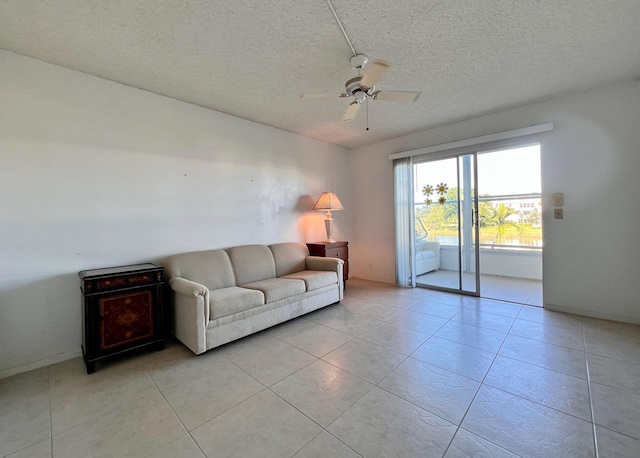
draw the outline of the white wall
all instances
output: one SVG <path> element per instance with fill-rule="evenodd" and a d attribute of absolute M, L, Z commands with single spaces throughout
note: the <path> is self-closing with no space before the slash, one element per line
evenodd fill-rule
<path fill-rule="evenodd" d="M 640 323 L 640 301 L 637 286 L 640 269 L 639 241 L 640 213 L 637 209 L 640 192 L 640 82 L 634 81 L 601 88 L 473 119 L 410 135 L 354 150 L 352 154 L 352 165 L 354 172 L 354 234 L 358 234 L 351 244 L 350 264 L 352 276 L 393 283 L 395 278 L 394 256 L 393 195 L 392 163 L 387 159 L 387 154 L 416 149 L 546 122 L 554 122 L 555 130 L 539 135 L 542 155 L 542 189 L 545 208 L 543 216 L 544 234 L 543 274 L 544 278 L 544 301 L 547 307 L 582 314 Z M 564 192 L 564 220 L 553 220 L 550 194 Z"/>
<path fill-rule="evenodd" d="M 245 244 L 290 241 L 314 241 L 324 239 L 324 214 L 310 211 L 319 194 L 326 189 L 336 192 L 347 210 L 335 213 L 335 238 L 351 240 L 352 204 L 348 153 L 345 149 L 9 53 L 0 51 L 0 258 L 0 378 L 81 354 L 81 298 L 77 273 L 85 269 L 152 261 L 172 253 Z"/>

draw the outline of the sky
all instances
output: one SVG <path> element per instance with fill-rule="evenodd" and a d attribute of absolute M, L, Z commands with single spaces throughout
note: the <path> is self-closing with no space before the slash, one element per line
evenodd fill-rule
<path fill-rule="evenodd" d="M 495 195 L 541 193 L 540 159 L 539 145 L 530 146 L 478 154 L 478 185 L 479 195 L 487 194 Z M 444 182 L 449 188 L 457 186 L 456 173 L 457 173 L 456 158 L 418 164 L 416 168 L 415 191 L 415 199 L 419 201 L 424 200 L 421 189 L 427 184 L 434 186 Z"/>

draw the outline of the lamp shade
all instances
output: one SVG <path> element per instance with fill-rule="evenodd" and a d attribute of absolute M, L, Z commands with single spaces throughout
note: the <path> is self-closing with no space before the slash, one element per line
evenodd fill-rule
<path fill-rule="evenodd" d="M 342 210 L 344 209 L 338 197 L 332 192 L 323 192 L 317 201 L 313 208 L 313 210 L 323 211 Z"/>

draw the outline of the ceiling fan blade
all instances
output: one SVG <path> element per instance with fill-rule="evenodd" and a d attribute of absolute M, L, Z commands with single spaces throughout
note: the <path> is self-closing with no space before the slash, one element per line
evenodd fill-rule
<path fill-rule="evenodd" d="M 352 102 L 347 109 L 342 119 L 343 122 L 348 122 L 352 120 L 355 116 L 360 108 L 360 104 L 356 102 Z"/>
<path fill-rule="evenodd" d="M 390 66 L 388 62 L 381 60 L 374 60 L 366 65 L 364 68 L 363 77 L 360 83 L 363 86 L 370 88 L 374 86 L 382 77 L 388 70 Z"/>
<path fill-rule="evenodd" d="M 383 90 L 374 92 L 371 97 L 375 100 L 395 101 L 400 102 L 414 102 L 418 99 L 421 94 L 421 91 L 403 91 Z"/>
<path fill-rule="evenodd" d="M 317 94 L 300 94 L 300 99 L 311 99 L 330 98 L 343 98 L 349 96 L 345 94 L 327 93 L 319 93 Z"/>

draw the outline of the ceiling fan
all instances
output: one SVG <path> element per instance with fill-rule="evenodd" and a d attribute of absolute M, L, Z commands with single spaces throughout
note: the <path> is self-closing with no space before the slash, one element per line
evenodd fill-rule
<path fill-rule="evenodd" d="M 360 54 L 355 54 L 351 59 L 351 67 L 359 71 L 360 76 L 350 79 L 345 84 L 345 92 L 341 94 L 301 94 L 300 99 L 327 98 L 325 97 L 350 98 L 354 99 L 349 105 L 342 119 L 343 122 L 351 121 L 357 113 L 362 103 L 369 99 L 399 102 L 415 102 L 422 92 L 410 91 L 384 90 L 377 90 L 375 85 L 384 75 L 388 71 L 390 64 L 383 60 L 377 60 L 369 61 L 368 55 Z"/>

